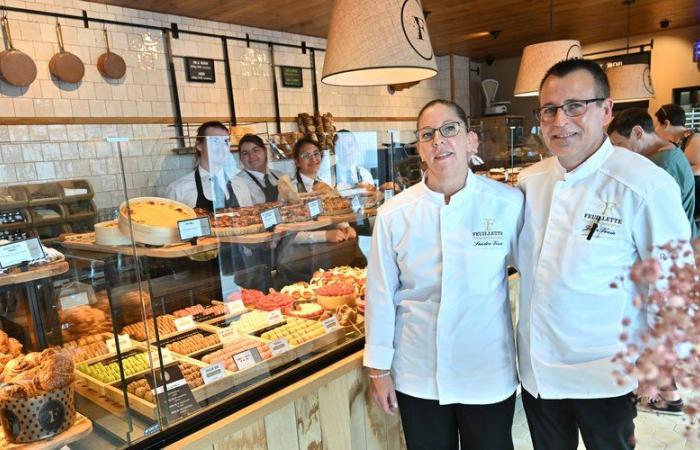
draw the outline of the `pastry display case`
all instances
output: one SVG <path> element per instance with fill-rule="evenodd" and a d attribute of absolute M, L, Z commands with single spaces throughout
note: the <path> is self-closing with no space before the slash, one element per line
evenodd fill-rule
<path fill-rule="evenodd" d="M 94 191 L 88 180 L 61 180 L 50 183 L 3 187 L 0 193 L 0 230 L 23 230 L 27 234 L 0 241 L 0 400 L 3 447 L 22 444 L 42 448 L 67 445 L 72 449 L 117 448 L 159 448 L 323 369 L 363 348 L 365 266 L 374 215 L 385 194 L 374 186 L 356 186 L 341 193 L 329 183 L 328 189 L 302 194 L 280 184 L 280 201 L 251 206 L 204 211 L 164 197 L 159 186 L 121 186 L 111 205 L 96 204 Z M 303 241 L 303 233 L 323 233 L 336 227 L 355 230 L 340 242 Z M 133 154 L 130 148 L 139 140 L 112 141 L 116 155 Z M 59 227 L 60 233 L 42 234 L 46 227 Z M 340 169 L 332 161 L 331 174 Z"/>

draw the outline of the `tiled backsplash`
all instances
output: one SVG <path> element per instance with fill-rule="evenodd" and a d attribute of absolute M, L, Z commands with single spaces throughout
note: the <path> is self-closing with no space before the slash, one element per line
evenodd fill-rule
<path fill-rule="evenodd" d="M 127 64 L 127 73 L 123 80 L 107 80 L 99 74 L 95 63 L 104 49 L 102 30 L 95 22 L 87 29 L 77 20 L 61 20 L 66 50 L 78 55 L 86 65 L 85 79 L 77 85 L 66 84 L 51 78 L 47 63 L 58 50 L 54 17 L 10 12 L 9 17 L 15 47 L 30 55 L 37 62 L 38 78 L 29 88 L 14 88 L 0 81 L 0 117 L 124 118 L 173 117 L 173 109 L 164 50 L 164 38 L 160 33 L 132 27 L 108 25 L 111 49 L 123 57 Z M 110 125 L 0 125 L 0 184 L 68 178 L 87 178 L 93 183 L 98 207 L 113 207 L 122 200 L 120 167 L 116 144 L 105 142 L 107 136 L 141 138 L 122 145 L 126 184 L 132 195 L 162 194 L 164 186 L 193 168 L 193 156 L 176 156 L 171 150 L 175 145 L 175 129 L 167 125 Z M 450 98 L 449 57 L 438 57 L 439 75 L 412 88 L 390 95 L 386 87 L 345 87 L 327 86 L 320 82 L 324 52 L 316 52 L 316 62 L 320 111 L 339 117 L 414 117 L 423 104 L 435 98 Z M 229 116 L 221 43 L 217 39 L 182 34 L 172 41 L 181 110 L 184 117 L 225 117 Z M 5 0 L 8 6 L 78 15 L 85 9 L 91 17 L 168 27 L 175 21 L 181 29 L 239 36 L 249 33 L 251 38 L 326 47 L 324 39 L 228 24 L 154 13 L 74 0 Z M 274 117 L 270 50 L 266 46 L 229 40 L 229 53 L 237 117 Z M 303 67 L 303 88 L 282 88 L 278 69 L 280 116 L 294 116 L 300 112 L 312 112 L 311 56 L 296 49 L 275 46 L 275 64 Z M 216 83 L 186 82 L 184 68 L 184 56 L 215 58 Z M 468 58 L 454 56 L 455 98 L 469 112 Z M 337 124 L 339 128 L 354 130 L 408 130 L 416 127 L 413 121 L 388 122 L 379 120 L 375 122 L 350 122 Z M 274 123 L 255 125 L 256 132 L 275 131 Z M 282 123 L 282 132 L 296 129 L 295 123 Z"/>

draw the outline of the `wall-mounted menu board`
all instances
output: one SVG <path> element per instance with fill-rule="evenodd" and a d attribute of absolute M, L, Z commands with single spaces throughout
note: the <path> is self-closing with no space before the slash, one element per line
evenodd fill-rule
<path fill-rule="evenodd" d="M 187 81 L 194 82 L 201 82 L 214 83 L 215 81 L 214 59 L 196 58 L 186 57 L 185 59 L 186 77 Z"/>

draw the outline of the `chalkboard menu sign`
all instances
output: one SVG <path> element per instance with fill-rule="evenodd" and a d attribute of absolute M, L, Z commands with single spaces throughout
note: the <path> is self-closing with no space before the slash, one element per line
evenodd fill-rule
<path fill-rule="evenodd" d="M 195 58 L 185 57 L 186 77 L 187 81 L 194 82 L 203 82 L 214 83 L 215 79 L 214 60 L 212 59 Z"/>
<path fill-rule="evenodd" d="M 282 83 L 283 87 L 298 88 L 303 87 L 302 67 L 286 66 L 281 66 L 282 78 Z"/>

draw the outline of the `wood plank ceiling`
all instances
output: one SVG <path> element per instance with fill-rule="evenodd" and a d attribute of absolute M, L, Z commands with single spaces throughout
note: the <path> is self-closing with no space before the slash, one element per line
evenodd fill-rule
<path fill-rule="evenodd" d="M 424 9 L 430 12 L 427 21 L 434 49 L 437 55 L 453 53 L 471 57 L 478 62 L 490 58 L 496 59 L 519 55 L 525 45 L 548 40 L 574 38 L 588 44 L 626 37 L 627 8 L 621 0 L 533 0 L 422 0 Z M 90 0 L 94 2 L 197 18 L 231 23 L 313 36 L 326 37 L 332 4 L 330 0 Z M 651 33 L 661 30 L 659 23 L 663 19 L 670 20 L 670 29 L 700 24 L 700 0 L 636 0 L 631 7 L 629 28 L 632 35 Z M 495 40 L 487 32 L 499 30 L 500 34 Z"/>

